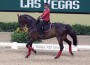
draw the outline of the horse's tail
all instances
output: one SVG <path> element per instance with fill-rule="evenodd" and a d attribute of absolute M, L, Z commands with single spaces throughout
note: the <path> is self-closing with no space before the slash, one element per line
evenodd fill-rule
<path fill-rule="evenodd" d="M 77 36 L 75 31 L 73 31 L 71 26 L 70 25 L 66 25 L 67 32 L 73 40 L 73 45 L 77 46 L 78 41 L 77 40 Z"/>

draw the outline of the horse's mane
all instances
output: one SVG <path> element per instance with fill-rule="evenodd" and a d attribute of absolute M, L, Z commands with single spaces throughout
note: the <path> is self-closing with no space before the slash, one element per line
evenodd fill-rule
<path fill-rule="evenodd" d="M 31 18 L 35 23 L 36 21 L 36 19 L 29 15 L 25 14 L 26 15 L 20 15 L 28 19 Z"/>

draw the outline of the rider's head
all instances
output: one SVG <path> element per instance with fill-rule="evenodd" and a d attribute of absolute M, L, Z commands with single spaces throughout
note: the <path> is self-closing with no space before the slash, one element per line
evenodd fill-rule
<path fill-rule="evenodd" d="M 48 3 L 44 3 L 44 7 L 45 9 L 49 8 L 49 4 Z"/>

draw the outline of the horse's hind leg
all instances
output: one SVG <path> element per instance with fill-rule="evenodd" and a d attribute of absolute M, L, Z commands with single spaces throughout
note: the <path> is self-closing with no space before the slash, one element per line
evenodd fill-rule
<path fill-rule="evenodd" d="M 56 57 L 54 58 L 56 59 L 60 57 L 62 53 L 64 47 L 63 44 L 63 38 L 59 37 L 57 37 L 59 43 L 60 49 Z"/>
<path fill-rule="evenodd" d="M 30 55 L 31 53 L 32 50 L 36 55 L 36 49 L 35 51 L 33 47 L 32 49 L 32 43 L 35 42 L 31 39 L 30 39 L 26 46 L 28 48 L 28 52 L 26 56 L 27 59 Z"/>
<path fill-rule="evenodd" d="M 69 41 L 66 37 L 64 40 L 69 46 L 69 52 L 73 57 L 74 54 L 72 52 L 72 48 L 71 41 Z"/>

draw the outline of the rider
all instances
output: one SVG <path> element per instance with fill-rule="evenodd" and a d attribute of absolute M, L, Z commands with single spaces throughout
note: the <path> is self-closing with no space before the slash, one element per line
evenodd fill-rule
<path fill-rule="evenodd" d="M 44 38 L 45 37 L 44 34 L 43 27 L 49 23 L 50 21 L 50 13 L 49 4 L 48 3 L 44 3 L 44 10 L 42 15 L 40 16 L 39 17 L 40 20 L 39 31 L 40 34 L 39 37 Z"/>

